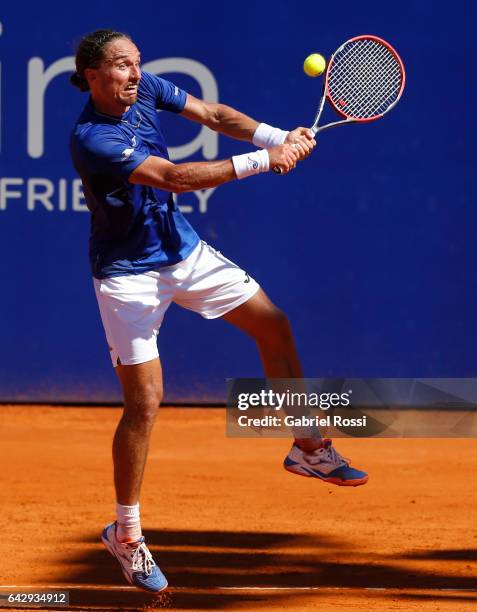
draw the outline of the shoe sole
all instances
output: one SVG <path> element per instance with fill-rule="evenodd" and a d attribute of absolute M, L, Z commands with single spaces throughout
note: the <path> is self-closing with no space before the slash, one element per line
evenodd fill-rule
<path fill-rule="evenodd" d="M 360 479 L 352 479 L 346 481 L 334 478 L 323 478 L 317 475 L 313 475 L 294 470 L 288 467 L 284 466 L 284 469 L 296 475 L 302 476 L 308 478 L 315 478 L 322 481 L 339 486 L 350 486 L 354 487 L 363 485 L 367 483 L 369 479 L 368 475 Z"/>
<path fill-rule="evenodd" d="M 151 595 L 162 592 L 168 588 L 167 580 L 165 586 L 160 589 L 152 591 L 144 588 L 133 583 L 115 554 L 113 549 L 108 539 L 101 535 L 101 539 L 104 545 L 113 558 L 117 561 L 126 580 L 130 584 L 136 588 L 142 591 Z"/>

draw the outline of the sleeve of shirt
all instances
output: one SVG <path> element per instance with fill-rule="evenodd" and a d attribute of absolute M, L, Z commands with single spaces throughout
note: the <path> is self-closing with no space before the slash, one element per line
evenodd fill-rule
<path fill-rule="evenodd" d="M 187 93 L 169 81 L 151 73 L 143 72 L 142 74 L 140 87 L 145 89 L 145 93 L 152 95 L 154 100 L 154 104 L 157 109 L 180 113 L 184 108 L 186 101 Z"/>
<path fill-rule="evenodd" d="M 121 179 L 127 180 L 132 172 L 151 154 L 142 144 L 133 147 L 126 137 L 118 131 L 110 128 L 111 129 L 92 130 L 82 141 L 82 147 L 83 156 L 88 165 L 93 170 L 106 173 Z"/>

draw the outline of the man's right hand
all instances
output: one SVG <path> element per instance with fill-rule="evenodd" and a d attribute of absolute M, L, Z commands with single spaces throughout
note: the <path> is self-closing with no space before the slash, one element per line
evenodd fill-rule
<path fill-rule="evenodd" d="M 295 168 L 297 162 L 300 158 L 300 153 L 297 147 L 292 144 L 284 144 L 268 149 L 269 157 L 269 163 L 270 169 L 275 171 L 278 174 L 285 174 Z M 281 171 L 273 170 L 276 168 Z"/>

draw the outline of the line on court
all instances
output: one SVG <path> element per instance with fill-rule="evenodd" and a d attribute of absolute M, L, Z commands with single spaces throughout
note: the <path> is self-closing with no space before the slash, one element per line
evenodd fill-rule
<path fill-rule="evenodd" d="M 292 591 L 335 590 L 339 591 L 346 590 L 372 590 L 385 591 L 408 590 L 413 591 L 418 590 L 444 592 L 477 592 L 477 588 L 437 588 L 427 587 L 421 588 L 400 586 L 392 587 L 362 587 L 358 586 L 350 587 L 342 587 L 336 586 L 332 587 L 322 586 L 273 586 L 269 587 L 255 586 L 238 586 L 180 587 L 169 586 L 167 590 L 174 591 L 186 591 L 190 590 L 197 591 L 223 590 L 240 591 L 281 591 L 285 590 Z M 114 590 L 139 591 L 135 586 L 124 586 L 102 585 L 93 584 L 71 585 L 66 584 L 54 585 L 4 585 L 0 586 L 0 590 L 9 589 L 32 589 L 45 590 L 49 589 L 68 590 L 82 590 L 82 589 L 103 591 Z"/>

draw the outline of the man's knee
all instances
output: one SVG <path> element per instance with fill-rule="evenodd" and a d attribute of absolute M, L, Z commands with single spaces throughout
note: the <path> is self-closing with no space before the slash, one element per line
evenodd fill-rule
<path fill-rule="evenodd" d="M 257 327 L 257 334 L 256 339 L 259 344 L 263 344 L 272 345 L 278 347 L 284 345 L 288 345 L 292 338 L 292 332 L 290 323 L 286 314 L 277 307 L 273 306 L 261 322 Z"/>
<path fill-rule="evenodd" d="M 146 426 L 152 426 L 163 398 L 163 394 L 162 385 L 152 383 L 148 384 L 144 384 L 128 392 L 125 396 L 124 417 L 129 421 L 139 422 Z"/>

